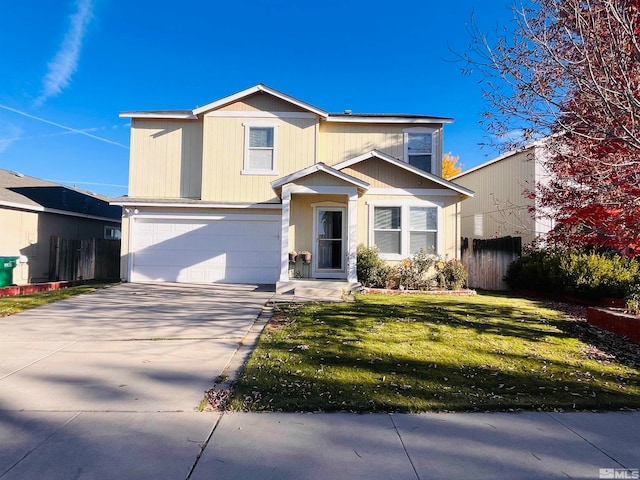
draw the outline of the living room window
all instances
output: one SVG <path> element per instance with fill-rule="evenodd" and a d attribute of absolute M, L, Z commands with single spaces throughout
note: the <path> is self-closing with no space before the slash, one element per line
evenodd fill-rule
<path fill-rule="evenodd" d="M 245 149 L 243 174 L 250 174 L 277 175 L 276 166 L 277 125 L 260 123 L 245 123 Z"/>
<path fill-rule="evenodd" d="M 401 207 L 374 207 L 374 244 L 378 246 L 380 253 L 387 254 L 401 254 Z"/>
<path fill-rule="evenodd" d="M 387 202 L 372 202 L 370 213 L 370 244 L 378 247 L 382 259 L 397 260 L 409 257 L 424 248 L 430 253 L 436 254 L 440 252 L 439 226 L 440 222 L 440 206 L 427 202 L 400 204 L 393 205 Z"/>
<path fill-rule="evenodd" d="M 430 173 L 435 173 L 435 146 L 434 135 L 435 129 L 418 127 L 420 128 L 410 128 L 403 130 L 404 136 L 404 145 L 405 161 L 411 165 Z"/>

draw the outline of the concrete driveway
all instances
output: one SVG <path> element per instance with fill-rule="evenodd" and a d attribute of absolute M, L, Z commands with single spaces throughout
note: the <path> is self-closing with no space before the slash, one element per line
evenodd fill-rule
<path fill-rule="evenodd" d="M 99 291 L 0 319 L 0 478 L 39 478 L 39 466 L 48 466 L 43 478 L 73 478 L 77 472 L 67 469 L 91 465 L 92 473 L 85 478 L 115 478 L 119 469 L 113 458 L 132 459 L 120 470 L 126 478 L 157 478 L 147 463 L 139 473 L 131 462 L 143 461 L 148 454 L 156 459 L 157 469 L 172 478 L 184 478 L 216 422 L 217 414 L 195 413 L 206 391 L 226 365 L 273 292 L 254 285 L 120 284 Z M 129 452 L 119 456 L 113 448 Z M 164 451 L 170 454 L 162 461 Z"/>

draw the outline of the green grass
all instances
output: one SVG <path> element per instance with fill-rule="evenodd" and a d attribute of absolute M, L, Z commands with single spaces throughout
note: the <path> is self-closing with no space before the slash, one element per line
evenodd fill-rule
<path fill-rule="evenodd" d="M 106 286 L 102 284 L 90 284 L 48 291 L 34 294 L 8 297 L 0 297 L 0 317 L 10 315 L 51 303 L 78 295 L 91 292 Z"/>
<path fill-rule="evenodd" d="M 315 411 L 394 412 L 559 409 L 600 409 L 640 408 L 640 374 L 636 350 L 623 341 L 613 346 L 584 322 L 573 321 L 539 302 L 497 295 L 466 297 L 360 295 L 355 303 L 293 305 L 273 317 L 275 321 L 267 327 L 241 378 L 236 383 L 231 408 L 259 411 Z M 617 352 L 619 348 L 632 349 L 630 354 Z"/>

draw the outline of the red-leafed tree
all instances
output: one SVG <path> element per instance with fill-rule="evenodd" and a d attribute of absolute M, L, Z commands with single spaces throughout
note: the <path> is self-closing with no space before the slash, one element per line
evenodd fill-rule
<path fill-rule="evenodd" d="M 492 108 L 483 116 L 490 133 L 509 150 L 542 138 L 544 165 L 549 175 L 534 193 L 539 208 L 557 221 L 549 239 L 566 245 L 596 245 L 621 250 L 640 245 L 640 0 L 533 0 L 531 6 L 515 9 L 515 30 L 501 34 L 490 40 L 476 29 L 472 31 L 474 42 L 467 58 L 471 66 L 484 72 L 484 93 Z"/>

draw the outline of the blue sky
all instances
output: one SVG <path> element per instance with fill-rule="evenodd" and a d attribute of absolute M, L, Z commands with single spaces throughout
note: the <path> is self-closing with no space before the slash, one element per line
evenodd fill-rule
<path fill-rule="evenodd" d="M 285 0 L 220 2 L 162 0 L 125 2 L 112 0 L 5 1 L 0 16 L 0 167 L 111 196 L 125 195 L 128 175 L 129 120 L 117 117 L 120 111 L 195 108 L 261 82 L 327 111 L 340 112 L 346 109 L 361 113 L 415 113 L 456 118 L 454 124 L 445 126 L 444 150 L 459 156 L 466 170 L 495 156 L 498 152 L 478 144 L 487 141 L 486 132 L 479 124 L 480 114 L 485 108 L 477 75 L 464 76 L 452 50 L 463 53 L 470 41 L 467 28 L 473 12 L 480 28 L 487 31 L 510 22 L 510 0 L 386 1 L 334 0 L 311 2 Z"/>

